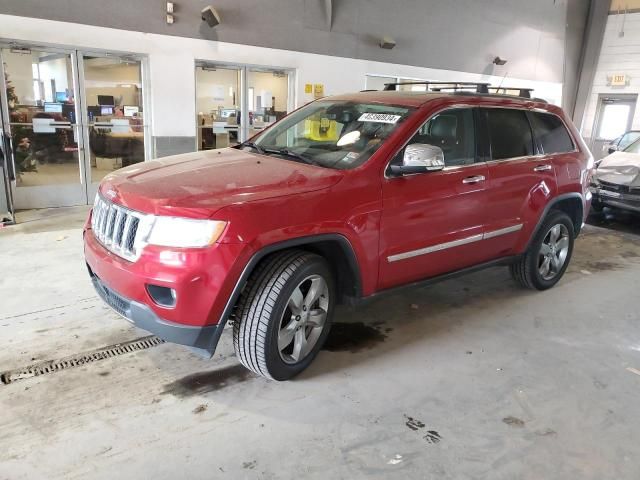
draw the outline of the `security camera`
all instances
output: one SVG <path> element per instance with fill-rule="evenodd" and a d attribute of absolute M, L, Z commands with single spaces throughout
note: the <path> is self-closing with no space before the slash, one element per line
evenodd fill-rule
<path fill-rule="evenodd" d="M 500 66 L 504 65 L 508 62 L 507 61 L 506 59 L 503 59 L 498 56 L 496 56 L 493 61 L 492 63 Z"/>
<path fill-rule="evenodd" d="M 386 36 L 384 37 L 383 37 L 379 44 L 380 48 L 385 49 L 392 49 L 396 46 L 396 42 L 390 37 Z"/>
<path fill-rule="evenodd" d="M 201 15 L 202 20 L 207 22 L 208 26 L 212 28 L 216 26 L 221 23 L 220 17 L 217 11 L 211 6 L 207 6 L 202 10 Z"/>

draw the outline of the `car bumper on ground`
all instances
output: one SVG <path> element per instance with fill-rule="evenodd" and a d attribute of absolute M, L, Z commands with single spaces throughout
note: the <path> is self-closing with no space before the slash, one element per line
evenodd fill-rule
<path fill-rule="evenodd" d="M 592 204 L 599 206 L 605 206 L 632 211 L 640 213 L 640 195 L 623 192 L 617 192 L 593 186 L 590 189 L 593 196 Z"/>
<path fill-rule="evenodd" d="M 148 246 L 136 262 L 129 262 L 108 251 L 96 240 L 90 228 L 84 234 L 85 258 L 94 287 L 102 299 L 118 313 L 139 327 L 154 334 L 167 341 L 191 347 L 200 354 L 207 356 L 213 355 L 225 323 L 222 317 L 234 286 L 232 279 L 238 277 L 236 261 L 242 250 L 243 245 L 215 245 L 210 248 L 186 250 L 177 252 Z M 172 293 L 174 303 L 170 306 L 163 305 L 152 295 L 151 287 L 159 287 Z"/>

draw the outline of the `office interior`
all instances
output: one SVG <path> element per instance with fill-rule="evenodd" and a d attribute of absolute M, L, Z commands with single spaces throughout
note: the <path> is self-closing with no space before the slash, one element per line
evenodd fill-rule
<path fill-rule="evenodd" d="M 212 65 L 205 62 L 197 62 L 196 70 L 197 149 L 202 150 L 221 148 L 234 145 L 249 138 L 283 117 L 290 111 L 290 99 L 291 72 L 287 70 L 251 67 L 240 65 Z M 243 109 L 243 96 L 246 96 L 246 103 Z"/>
<path fill-rule="evenodd" d="M 98 183 L 108 172 L 145 160 L 144 123 L 141 65 L 140 60 L 44 49 L 10 48 L 1 49 L 6 89 L 7 118 L 11 132 L 14 157 L 12 177 L 17 188 L 93 183 Z M 88 158 L 83 166 L 82 143 L 88 143 Z"/>

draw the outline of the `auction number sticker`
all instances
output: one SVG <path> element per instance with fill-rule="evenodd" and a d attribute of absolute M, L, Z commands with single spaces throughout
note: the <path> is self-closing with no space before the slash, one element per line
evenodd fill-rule
<path fill-rule="evenodd" d="M 380 123 L 393 124 L 397 123 L 401 116 L 397 115 L 386 114 L 378 113 L 363 113 L 358 119 L 359 122 L 375 122 Z"/>

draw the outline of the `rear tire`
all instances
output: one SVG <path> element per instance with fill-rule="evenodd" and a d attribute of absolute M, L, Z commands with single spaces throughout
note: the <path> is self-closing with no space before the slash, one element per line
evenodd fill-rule
<path fill-rule="evenodd" d="M 239 300 L 233 327 L 233 340 L 236 356 L 245 367 L 259 375 L 276 380 L 288 380 L 306 369 L 314 359 L 329 333 L 335 298 L 335 287 L 330 268 L 321 256 L 300 250 L 290 250 L 276 253 L 262 261 L 252 274 Z"/>
<path fill-rule="evenodd" d="M 515 262 L 510 267 L 511 276 L 521 285 L 529 289 L 545 290 L 552 287 L 560 280 L 567 268 L 572 254 L 575 236 L 574 225 L 570 218 L 566 213 L 553 209 L 547 216 L 536 233 L 527 251 Z"/>

